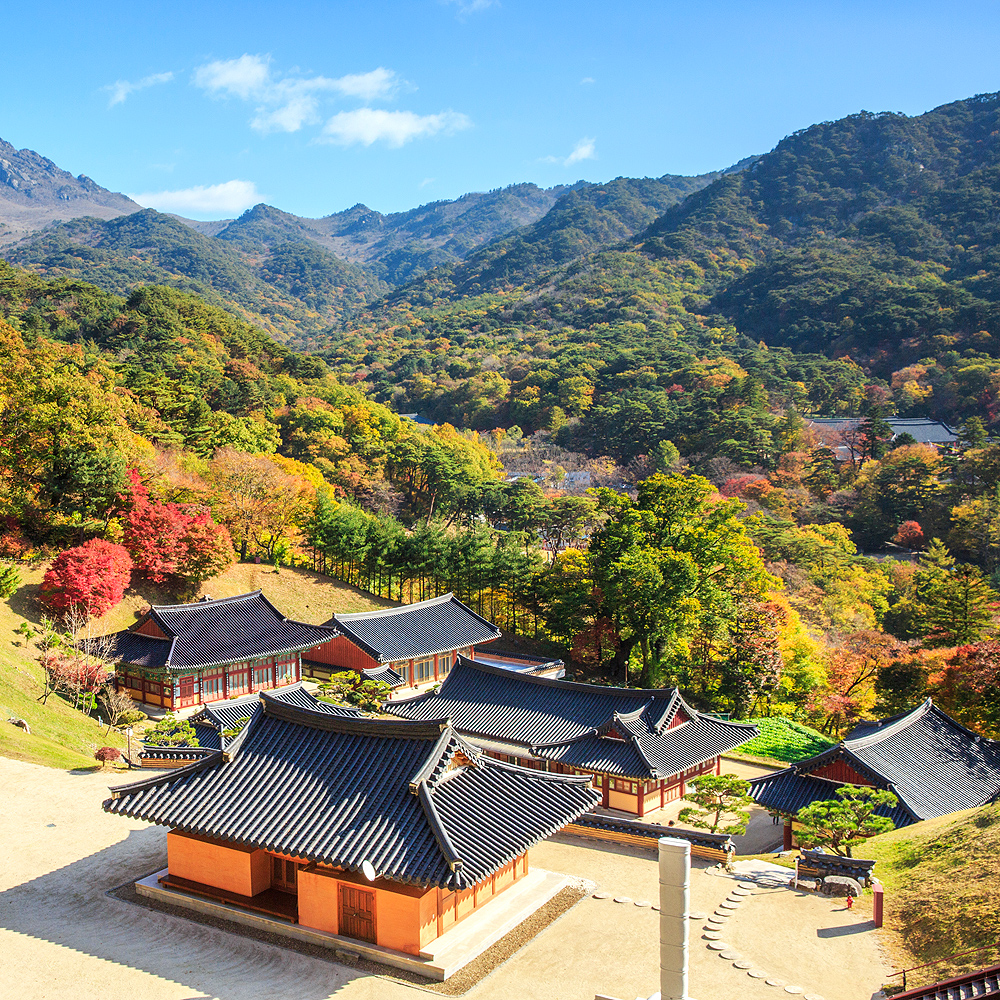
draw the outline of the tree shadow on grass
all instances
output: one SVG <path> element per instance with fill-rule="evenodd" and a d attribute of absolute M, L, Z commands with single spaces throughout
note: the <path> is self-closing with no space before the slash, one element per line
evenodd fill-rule
<path fill-rule="evenodd" d="M 38 599 L 41 584 L 23 584 L 8 600 L 8 605 L 16 615 L 36 625 L 40 625 L 44 614 Z"/>

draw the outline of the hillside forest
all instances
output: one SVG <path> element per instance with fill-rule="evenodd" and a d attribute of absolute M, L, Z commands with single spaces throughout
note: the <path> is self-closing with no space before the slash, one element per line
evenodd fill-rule
<path fill-rule="evenodd" d="M 128 579 L 158 582 L 180 598 L 237 559 L 306 565 L 386 599 L 409 602 L 451 591 L 517 641 L 564 657 L 575 676 L 606 683 L 680 687 L 693 703 L 741 718 L 782 715 L 838 735 L 859 719 L 901 713 L 929 695 L 971 729 L 1000 737 L 1000 642 L 995 631 L 1000 573 L 1000 280 L 996 256 L 1000 173 L 1000 96 L 987 94 L 916 117 L 863 113 L 789 136 L 771 152 L 705 178 L 577 186 L 558 193 L 537 220 L 405 273 L 345 259 L 313 243 L 272 243 L 302 263 L 280 325 L 259 320 L 273 281 L 205 267 L 180 289 L 131 257 L 129 242 L 168 228 L 196 259 L 211 237 L 152 212 L 60 224 L 13 247 L 0 265 L 0 558 L 11 564 L 56 560 L 61 577 L 43 596 L 55 616 L 79 606 L 97 615 L 116 597 L 94 594 L 94 559 Z M 898 415 L 944 419 L 960 430 L 957 446 L 938 449 L 892 433 L 886 419 Z M 819 438 L 808 416 L 852 417 L 837 441 Z M 328 298 L 298 324 L 310 301 L 322 277 Z"/>

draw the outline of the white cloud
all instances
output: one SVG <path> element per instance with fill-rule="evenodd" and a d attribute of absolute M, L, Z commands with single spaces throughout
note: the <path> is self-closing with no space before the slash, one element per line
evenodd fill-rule
<path fill-rule="evenodd" d="M 366 101 L 392 96 L 398 85 L 398 78 L 396 73 L 379 66 L 375 70 L 362 74 L 350 74 L 331 81 L 344 96 L 356 97 Z"/>
<path fill-rule="evenodd" d="M 456 6 L 458 17 L 463 18 L 471 14 L 479 12 L 494 6 L 499 6 L 499 0 L 440 0 L 441 3 Z"/>
<path fill-rule="evenodd" d="M 541 158 L 541 162 L 570 166 L 580 161 L 596 158 L 596 139 L 585 137 L 577 142 L 573 149 L 567 157 L 547 156 Z"/>
<path fill-rule="evenodd" d="M 413 139 L 440 134 L 448 134 L 470 127 L 472 123 L 466 115 L 449 110 L 437 114 L 421 115 L 407 111 L 390 111 L 368 108 L 361 108 L 356 110 L 338 113 L 328 120 L 318 141 L 347 145 L 360 143 L 369 146 L 378 141 L 383 141 L 393 147 L 399 147 Z"/>
<path fill-rule="evenodd" d="M 580 81 L 580 85 L 593 84 L 596 82 L 594 78 L 588 76 L 581 79 Z"/>
<path fill-rule="evenodd" d="M 269 56 L 244 54 L 240 58 L 213 62 L 196 69 L 193 83 L 213 96 L 227 96 L 256 102 L 257 106 L 250 124 L 256 130 L 263 132 L 281 131 L 292 132 L 320 121 L 320 103 L 323 95 L 356 98 L 367 101 L 391 97 L 402 83 L 394 71 L 380 67 L 366 73 L 350 74 L 337 78 L 320 76 L 277 76 L 273 73 Z"/>
<path fill-rule="evenodd" d="M 226 94 L 248 99 L 266 86 L 270 78 L 270 57 L 245 54 L 237 59 L 215 61 L 197 69 L 194 78 L 195 85 L 215 94 Z"/>
<path fill-rule="evenodd" d="M 568 166 L 580 161 L 596 158 L 595 139 L 591 138 L 583 138 L 577 142 L 574 148 L 563 163 Z"/>
<path fill-rule="evenodd" d="M 241 180 L 231 180 L 223 183 L 206 186 L 200 185 L 180 190 L 141 193 L 128 195 L 136 202 L 144 207 L 185 215 L 196 215 L 211 214 L 227 216 L 234 215 L 262 201 L 263 197 L 257 190 L 254 182 Z"/>
<path fill-rule="evenodd" d="M 136 91 L 160 84 L 164 84 L 173 80 L 174 72 L 166 72 L 147 76 L 134 83 L 129 81 L 119 80 L 114 83 L 103 88 L 111 94 L 108 104 L 109 108 L 124 102 L 130 94 Z"/>
<path fill-rule="evenodd" d="M 435 182 L 435 178 L 425 178 L 419 183 L 418 187 L 422 189 L 423 188 Z"/>

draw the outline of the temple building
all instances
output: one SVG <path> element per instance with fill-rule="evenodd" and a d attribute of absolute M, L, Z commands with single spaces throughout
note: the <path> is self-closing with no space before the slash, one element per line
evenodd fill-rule
<path fill-rule="evenodd" d="M 190 604 L 154 606 L 131 628 L 100 639 L 101 644 L 110 639 L 110 650 L 100 654 L 116 661 L 117 684 L 137 701 L 174 710 L 292 684 L 301 679 L 301 653 L 336 637 L 338 629 L 295 621 L 281 614 L 259 591 L 221 600 L 204 599 Z"/>
<path fill-rule="evenodd" d="M 409 956 L 421 956 L 454 925 L 478 913 L 487 914 L 494 899 L 530 875 L 528 849 L 581 816 L 600 799 L 584 778 L 539 773 L 492 759 L 453 730 L 447 720 L 412 722 L 363 718 L 304 709 L 262 692 L 250 720 L 230 743 L 185 767 L 113 789 L 103 807 L 107 812 L 167 826 L 167 868 L 154 880 L 180 904 L 202 909 L 206 900 L 330 935 L 366 942 Z"/>
<path fill-rule="evenodd" d="M 440 682 L 447 676 L 457 656 L 475 657 L 475 645 L 496 641 L 502 632 L 449 594 L 414 604 L 371 612 L 334 615 L 326 624 L 336 635 L 328 641 L 311 649 L 302 662 L 305 675 L 319 681 L 328 680 L 331 674 L 352 669 L 372 678 L 385 681 L 393 688 L 405 687 L 420 688 Z"/>
<path fill-rule="evenodd" d="M 721 756 L 753 738 L 759 732 L 754 725 L 725 721 L 697 711 L 687 704 L 676 689 L 642 690 L 589 685 L 522 673 L 461 657 L 438 691 L 388 703 L 385 711 L 413 721 L 449 717 L 456 730 L 499 758 L 552 773 L 589 775 L 603 806 L 642 816 L 684 796 L 687 781 L 699 775 L 721 773 Z"/>
<path fill-rule="evenodd" d="M 835 799 L 836 789 L 844 785 L 872 786 L 894 792 L 899 805 L 885 812 L 897 828 L 957 811 L 981 806 L 1000 793 L 1000 744 L 966 729 L 943 712 L 929 698 L 913 711 L 879 721 L 861 723 L 841 742 L 819 754 L 773 774 L 751 781 L 750 794 L 758 804 L 785 818 L 785 849 L 791 849 L 794 840 L 793 821 L 799 810 L 813 802 Z"/>

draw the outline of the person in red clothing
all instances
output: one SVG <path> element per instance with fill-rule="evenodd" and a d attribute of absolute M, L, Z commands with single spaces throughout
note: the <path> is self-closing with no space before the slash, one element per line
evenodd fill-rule
<path fill-rule="evenodd" d="M 848 910 L 852 909 L 854 901 L 854 897 L 852 893 L 848 892 L 846 899 L 846 905 Z"/>

